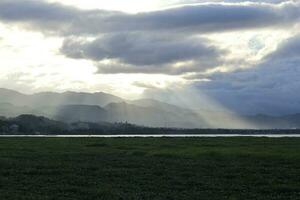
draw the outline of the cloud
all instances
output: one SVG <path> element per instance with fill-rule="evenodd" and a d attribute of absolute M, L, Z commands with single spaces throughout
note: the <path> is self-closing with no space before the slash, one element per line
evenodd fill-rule
<path fill-rule="evenodd" d="M 248 2 L 263 3 L 267 3 L 276 4 L 284 2 L 288 2 L 291 0 L 208 0 L 210 1 L 206 0 L 179 0 L 175 3 L 180 4 L 184 4 L 199 3 L 212 2 L 225 3 L 223 2 L 230 3 L 243 3 Z"/>
<path fill-rule="evenodd" d="M 99 10 L 83 10 L 70 6 L 54 3 L 48 3 L 44 1 L 22 0 L 2 0 L 0 3 L 0 20 L 10 23 L 17 23 L 21 26 L 55 34 L 68 35 L 77 35 L 107 33 L 125 31 L 164 31 L 168 32 L 173 31 L 173 34 L 177 32 L 200 33 L 245 29 L 261 28 L 279 26 L 298 22 L 300 16 L 299 11 L 299 3 L 290 2 L 278 5 L 257 3 L 237 4 L 214 3 L 193 5 L 187 5 L 179 7 L 156 11 L 133 14 L 129 14 L 120 12 Z"/>
<path fill-rule="evenodd" d="M 222 65 L 227 52 L 218 48 L 207 40 L 198 36 L 208 33 L 217 33 L 234 30 L 251 29 L 292 25 L 298 22 L 300 18 L 300 3 L 288 2 L 280 4 L 256 3 L 205 3 L 186 5 L 155 11 L 132 14 L 114 11 L 96 10 L 83 10 L 75 7 L 43 1 L 27 0 L 0 0 L 0 21 L 15 24 L 20 27 L 62 37 L 64 42 L 60 52 L 70 58 L 92 60 L 97 65 L 100 73 L 161 73 L 177 75 L 192 72 L 197 72 Z"/>
<path fill-rule="evenodd" d="M 99 27 L 109 24 L 106 20 L 110 17 L 115 17 L 123 15 L 121 12 L 100 10 L 82 10 L 78 8 L 57 3 L 49 3 L 44 1 L 26 0 L 16 0 L 12 1 L 8 0 L 1 0 L 0 5 L 0 20 L 9 23 L 15 23 L 24 28 L 31 30 L 35 30 L 40 31 L 45 33 L 49 33 L 59 35 L 94 34 L 100 32 L 102 32 L 102 28 Z M 105 29 L 103 27 L 103 32 Z"/>
<path fill-rule="evenodd" d="M 197 63 L 202 70 L 208 67 L 213 67 L 218 64 L 220 55 L 226 52 L 217 49 L 202 38 L 192 38 L 190 37 L 180 38 L 170 35 L 157 34 L 124 33 L 120 34 L 108 34 L 91 41 L 81 40 L 77 38 L 70 38 L 65 41 L 61 49 L 62 53 L 69 57 L 77 59 L 89 59 L 98 62 L 106 59 L 119 61 L 115 64 L 128 69 L 133 69 L 145 67 L 154 74 L 159 67 L 161 71 L 165 68 L 170 68 L 178 62 L 188 62 Z M 111 72 L 115 72 L 113 68 L 119 68 L 110 62 Z M 100 63 L 98 67 L 102 67 Z"/>
<path fill-rule="evenodd" d="M 300 35 L 297 35 L 281 44 L 276 51 L 269 55 L 263 62 L 256 66 L 245 70 L 241 70 L 229 73 L 216 73 L 209 77 L 212 81 L 208 82 L 195 83 L 194 86 L 201 92 L 206 94 L 217 101 L 222 103 L 224 107 L 239 113 L 254 114 L 260 113 L 279 114 L 284 114 L 300 112 L 300 95 L 298 91 L 300 91 Z"/>

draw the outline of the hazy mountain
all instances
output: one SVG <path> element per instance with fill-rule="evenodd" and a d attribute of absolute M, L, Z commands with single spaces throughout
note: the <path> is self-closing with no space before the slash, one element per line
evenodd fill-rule
<path fill-rule="evenodd" d="M 0 103 L 0 115 L 8 117 L 15 117 L 24 114 L 37 114 L 35 115 L 42 114 L 39 111 L 32 108 L 28 106 L 16 106 L 10 103 Z M 1 100 L 1 96 L 0 98 Z"/>
<path fill-rule="evenodd" d="M 19 106 L 27 106 L 34 107 L 49 106 L 70 105 L 74 104 L 79 105 L 95 105 L 104 106 L 109 103 L 114 102 L 120 102 L 124 100 L 119 97 L 101 92 L 97 93 L 88 93 L 66 92 L 62 93 L 46 92 L 38 93 L 31 95 L 27 95 L 11 90 L 4 89 L 0 89 L 0 103 L 10 103 Z"/>
<path fill-rule="evenodd" d="M 159 109 L 163 111 L 170 112 L 186 112 L 190 113 L 193 112 L 192 110 L 184 108 L 170 104 L 156 100 L 152 99 L 140 99 L 138 100 L 128 101 L 129 104 L 132 104 L 143 107 L 150 107 Z"/>
<path fill-rule="evenodd" d="M 47 92 L 30 95 L 22 94 L 11 90 L 1 89 L 0 91 L 0 95 L 6 98 L 0 98 L 0 102 L 9 102 L 16 105 L 15 108 L 9 108 L 6 110 L 13 110 L 21 106 L 26 106 L 27 109 L 16 109 L 20 111 L 8 116 L 16 116 L 20 114 L 37 114 L 46 116 L 56 120 L 60 120 L 68 122 L 81 121 L 98 122 L 102 121 L 117 122 L 128 122 L 141 125 L 148 126 L 175 127 L 184 127 L 188 128 L 203 127 L 203 121 L 199 118 L 197 114 L 189 110 L 165 103 L 150 99 L 144 99 L 133 101 L 128 101 L 131 103 L 125 103 L 123 99 L 115 96 L 103 93 L 79 93 L 73 92 L 57 93 Z M 0 112 L 0 114 L 7 116 L 7 112 Z"/>
<path fill-rule="evenodd" d="M 27 102 L 28 96 L 15 91 L 2 88 L 0 88 L 0 103 L 9 103 L 15 105 L 26 105 L 25 102 Z"/>
<path fill-rule="evenodd" d="M 151 126 L 156 127 L 181 127 L 186 128 L 205 127 L 204 123 L 199 116 L 191 111 L 181 108 L 175 106 L 171 109 L 172 106 L 166 107 L 162 107 L 163 103 L 158 103 L 160 104 L 156 106 L 147 104 L 144 106 L 140 106 L 136 105 L 130 104 L 124 102 L 122 103 L 112 103 L 103 108 L 107 110 L 110 121 L 125 122 L 133 123 L 139 125 Z M 140 105 L 142 101 L 139 101 Z"/>
<path fill-rule="evenodd" d="M 126 122 L 145 126 L 158 127 L 177 127 L 188 128 L 205 127 L 199 117 L 195 113 L 182 109 L 177 108 L 172 111 L 170 108 L 143 107 L 123 102 L 124 103 L 111 103 L 103 108 L 99 106 L 81 105 L 46 106 L 42 107 L 39 107 L 35 110 L 27 106 L 22 107 L 9 104 L 0 104 L 0 115 L 11 117 L 15 117 L 22 114 L 33 114 L 45 116 L 55 120 L 67 122 L 76 122 L 80 121 L 85 122 L 94 122 L 96 123 L 105 121 L 110 122 Z"/>
<path fill-rule="evenodd" d="M 46 92 L 48 93 L 39 93 L 32 95 L 33 103 L 38 104 L 45 104 L 42 102 L 49 102 L 48 105 L 67 105 L 65 104 L 72 105 L 93 105 L 104 106 L 109 103 L 114 102 L 120 102 L 124 100 L 116 96 L 100 92 L 98 93 L 82 93 L 72 92 L 56 93 L 52 93 Z"/>
<path fill-rule="evenodd" d="M 98 123 L 100 122 L 107 121 L 107 111 L 99 106 L 79 105 L 64 105 L 66 106 L 61 106 L 56 108 L 57 112 L 55 113 L 53 117 L 54 119 L 66 122 L 76 122 L 80 121 L 85 122 L 94 122 Z"/>

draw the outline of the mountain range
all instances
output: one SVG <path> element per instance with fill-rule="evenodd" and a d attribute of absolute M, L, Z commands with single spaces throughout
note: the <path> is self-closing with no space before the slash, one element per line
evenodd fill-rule
<path fill-rule="evenodd" d="M 188 109 L 152 99 L 142 99 L 131 101 L 109 94 L 100 92 L 96 93 L 88 93 L 66 92 L 62 93 L 46 92 L 38 93 L 30 95 L 7 89 L 0 89 L 0 116 L 11 117 L 15 117 L 24 114 L 31 114 L 39 116 L 43 116 L 51 119 L 69 123 L 76 122 L 90 122 L 95 123 L 108 122 L 112 123 L 117 122 L 129 123 L 143 126 L 154 127 L 194 128 L 242 128 L 269 129 L 292 128 L 300 128 L 300 114 L 296 114 L 283 116 L 255 115 L 251 116 L 237 115 L 230 113 L 214 112 L 199 110 L 195 108 L 195 110 Z"/>
<path fill-rule="evenodd" d="M 46 92 L 29 95 L 23 94 L 12 90 L 4 89 L 0 89 L 0 115 L 8 117 L 15 117 L 22 114 L 32 114 L 47 117 L 51 119 L 67 122 L 85 121 L 86 122 L 126 122 L 144 126 L 157 127 L 169 127 L 192 128 L 198 128 L 203 126 L 205 122 L 195 113 L 190 110 L 151 99 L 143 99 L 132 101 L 128 101 L 119 97 L 104 93 L 84 93 L 68 92 L 60 93 Z"/>

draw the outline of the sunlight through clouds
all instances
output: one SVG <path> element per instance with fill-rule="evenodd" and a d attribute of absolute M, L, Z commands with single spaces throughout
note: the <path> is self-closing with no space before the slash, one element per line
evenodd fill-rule
<path fill-rule="evenodd" d="M 228 62 L 228 64 L 218 70 L 224 71 L 228 71 L 235 70 L 239 68 L 246 68 L 253 67 L 253 65 L 257 64 L 266 56 L 276 50 L 279 45 L 288 38 L 292 37 L 294 34 L 291 30 L 272 29 L 263 30 L 255 31 L 256 30 L 246 31 L 233 32 L 210 34 L 206 37 L 211 40 L 216 45 L 223 49 L 227 49 L 229 53 L 226 55 L 226 59 Z"/>
<path fill-rule="evenodd" d="M 0 72 L 0 87 L 7 87 L 13 89 L 19 89 L 28 93 L 47 90 L 54 91 L 87 91 L 94 92 L 101 91 L 132 99 L 141 97 L 151 90 L 163 91 L 170 88 L 191 87 L 196 85 L 199 93 L 208 90 L 218 97 L 225 92 L 242 92 L 244 86 L 243 81 L 259 77 L 254 70 L 265 72 L 265 66 L 276 66 L 278 71 L 272 71 L 275 67 L 268 67 L 270 73 L 277 73 L 275 77 L 281 77 L 277 74 L 283 70 L 278 63 L 290 67 L 286 72 L 296 71 L 298 58 L 283 59 L 281 54 L 289 57 L 292 52 L 282 53 L 289 48 L 281 48 L 291 38 L 297 43 L 300 16 L 299 11 L 300 3 L 296 1 L 258 1 L 254 0 L 248 1 L 229 0 L 219 1 L 169 0 L 156 0 L 152 1 L 138 0 L 119 1 L 115 0 L 108 1 L 100 0 L 66 0 L 62 1 L 54 0 L 18 0 L 14 1 L 2 0 L 0 4 L 0 55 L 1 59 Z M 280 54 L 279 62 L 274 63 L 268 58 L 278 50 Z M 273 81 L 262 79 L 260 83 L 264 86 L 274 87 Z M 261 91 L 259 87 L 254 88 L 254 84 L 245 89 Z M 294 45 L 295 53 L 299 47 Z"/>
<path fill-rule="evenodd" d="M 0 83 L 3 88 L 5 86 L 14 89 L 20 89 L 24 92 L 29 93 L 33 92 L 50 90 L 63 91 L 71 90 L 75 91 L 79 91 L 83 90 L 92 92 L 100 90 L 129 98 L 135 98 L 143 93 L 144 88 L 135 86 L 134 82 L 143 81 L 149 83 L 158 82 L 167 87 L 169 83 L 178 82 L 179 78 L 170 76 L 158 75 L 121 75 L 107 75 L 95 74 L 96 69 L 90 61 L 69 59 L 57 53 L 62 41 L 60 38 L 55 38 L 44 37 L 41 33 L 24 31 L 20 30 L 16 27 L 9 27 L 2 24 L 0 27 L 1 32 L 0 37 L 0 49 L 1 63 L 0 70 L 1 78 Z M 10 81 L 15 81 L 16 86 L 12 85 Z"/>

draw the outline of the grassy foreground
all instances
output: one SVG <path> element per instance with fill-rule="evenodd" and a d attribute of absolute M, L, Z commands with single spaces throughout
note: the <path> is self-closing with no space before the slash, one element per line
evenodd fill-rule
<path fill-rule="evenodd" d="M 200 199 L 209 200 L 242 200 L 253 199 L 274 200 L 272 199 L 293 200 L 300 199 L 300 139 L 294 138 L 271 139 L 267 138 L 130 138 L 107 139 L 85 138 L 0 138 L 0 199 L 7 200 L 96 200 L 100 199 L 115 200 L 127 199 L 132 200 L 183 200 L 187 199 L 194 200 Z"/>

